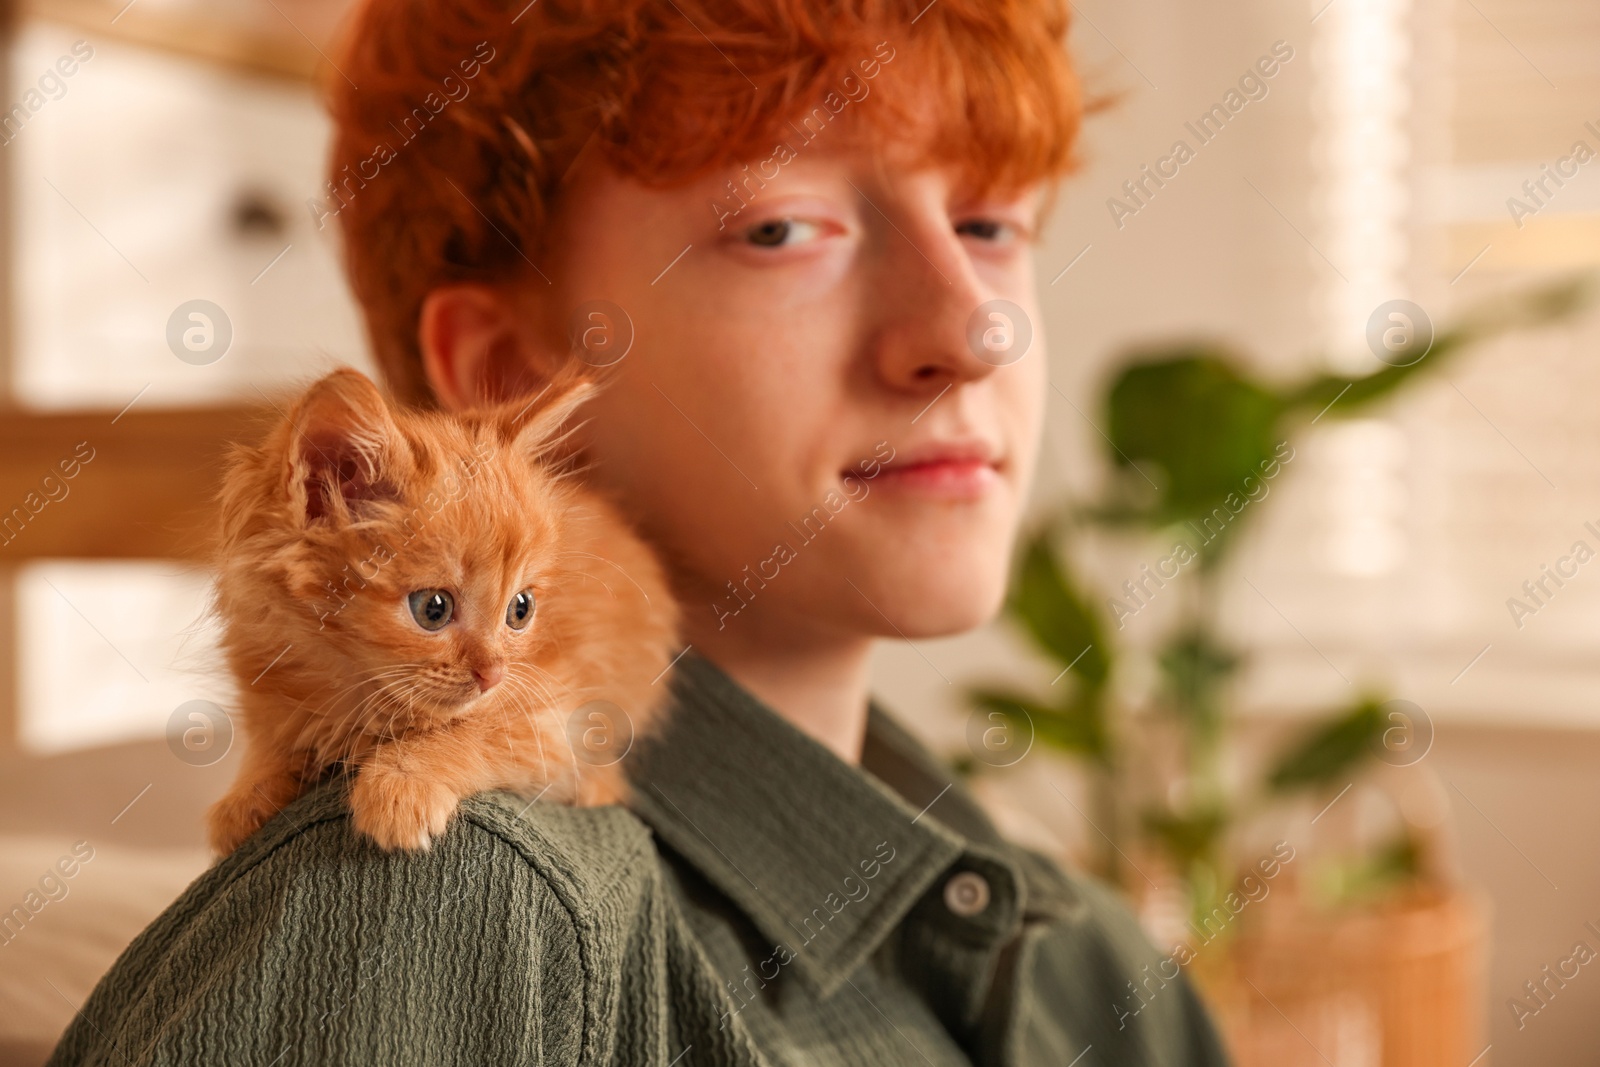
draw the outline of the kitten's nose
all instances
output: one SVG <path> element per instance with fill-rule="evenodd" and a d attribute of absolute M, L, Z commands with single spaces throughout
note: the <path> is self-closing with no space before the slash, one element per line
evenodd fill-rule
<path fill-rule="evenodd" d="M 473 675 L 478 684 L 481 693 L 485 693 L 500 683 L 504 678 L 506 671 L 505 664 L 496 663 L 479 668 L 474 668 Z"/>

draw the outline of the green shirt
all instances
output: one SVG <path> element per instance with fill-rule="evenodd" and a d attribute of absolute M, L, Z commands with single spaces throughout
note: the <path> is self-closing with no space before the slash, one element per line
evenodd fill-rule
<path fill-rule="evenodd" d="M 428 853 L 386 854 L 352 832 L 344 774 L 329 777 L 196 881 L 118 960 L 65 1033 L 50 1066 L 373 1064 L 862 1065 L 924 1067 L 976 1064 L 1178 1067 L 1226 1062 L 1187 980 L 1156 977 L 1160 957 L 1111 893 L 1003 840 L 966 790 L 874 705 L 861 767 L 850 766 L 790 725 L 698 655 L 681 658 L 673 683 L 676 708 L 657 736 L 637 744 L 627 763 L 637 796 L 632 808 L 571 809 L 497 792 L 470 798 Z M 1135 981 L 1148 1004 L 1135 1016 L 1126 1011 Z"/>

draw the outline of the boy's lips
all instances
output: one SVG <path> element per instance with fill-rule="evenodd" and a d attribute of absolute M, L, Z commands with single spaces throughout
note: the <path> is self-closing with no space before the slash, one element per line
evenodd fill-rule
<path fill-rule="evenodd" d="M 978 437 L 928 442 L 899 450 L 891 461 L 884 464 L 872 484 L 889 491 L 947 500 L 973 500 L 981 497 L 999 482 L 1003 463 L 996 447 Z"/>

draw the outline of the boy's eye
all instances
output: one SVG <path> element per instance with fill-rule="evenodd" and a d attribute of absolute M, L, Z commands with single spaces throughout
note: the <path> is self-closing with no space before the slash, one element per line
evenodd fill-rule
<path fill-rule="evenodd" d="M 453 598 L 449 592 L 439 589 L 427 589 L 411 592 L 408 597 L 409 608 L 414 619 L 424 630 L 435 632 L 447 625 L 453 616 L 454 605 Z"/>
<path fill-rule="evenodd" d="M 820 227 L 812 223 L 792 218 L 780 218 L 765 221 L 749 228 L 746 232 L 747 241 L 756 246 L 774 248 L 798 243 L 814 238 L 820 231 Z"/>
<path fill-rule="evenodd" d="M 1012 228 L 1004 222 L 990 219 L 971 219 L 956 223 L 955 232 L 962 236 L 969 236 L 986 241 L 999 241 L 1012 237 Z"/>
<path fill-rule="evenodd" d="M 514 630 L 520 630 L 525 629 L 534 614 L 535 602 L 531 589 L 525 589 L 514 596 L 508 606 L 506 617 L 507 624 Z"/>

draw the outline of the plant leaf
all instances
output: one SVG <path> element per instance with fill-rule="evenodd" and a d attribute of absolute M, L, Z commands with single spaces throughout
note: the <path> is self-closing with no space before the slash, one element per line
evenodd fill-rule
<path fill-rule="evenodd" d="M 1034 642 L 1065 668 L 1070 667 L 1082 685 L 1094 691 L 1103 688 L 1109 676 L 1110 660 L 1099 617 L 1058 561 L 1051 545 L 1051 531 L 1048 527 L 1029 539 L 1023 549 L 1021 565 L 1009 595 L 1008 613 L 1021 623 Z"/>
<path fill-rule="evenodd" d="M 1239 666 L 1239 657 L 1223 647 L 1205 630 L 1189 629 L 1178 633 L 1164 648 L 1159 661 L 1174 708 L 1185 717 L 1202 737 L 1213 739 L 1220 733 L 1223 714 L 1221 687 Z"/>
<path fill-rule="evenodd" d="M 1320 890 L 1330 903 L 1345 905 L 1371 900 L 1398 887 L 1414 884 L 1424 877 L 1423 848 L 1421 841 L 1403 830 L 1395 837 L 1368 855 L 1333 865 L 1322 875 Z"/>
<path fill-rule="evenodd" d="M 1180 871 L 1187 871 L 1192 865 L 1206 860 L 1212 855 L 1231 820 L 1229 813 L 1220 807 L 1205 807 L 1188 813 L 1180 814 L 1169 810 L 1149 809 L 1142 813 L 1142 822 L 1147 833 L 1158 841 Z"/>
<path fill-rule="evenodd" d="M 1200 522 L 1215 515 L 1216 534 L 1195 547 L 1206 555 L 1215 555 L 1230 537 L 1251 490 L 1245 479 L 1259 481 L 1279 442 L 1277 424 L 1284 408 L 1281 397 L 1236 369 L 1242 361 L 1222 347 L 1189 345 L 1139 354 L 1114 382 L 1108 397 L 1110 461 L 1120 468 L 1152 468 L 1157 490 L 1146 520 L 1154 525 Z"/>
<path fill-rule="evenodd" d="M 1593 305 L 1600 290 L 1593 277 L 1579 276 L 1509 296 L 1480 308 L 1475 314 L 1438 334 L 1426 355 L 1408 366 L 1392 366 L 1358 379 L 1321 375 L 1281 392 L 1281 401 L 1286 411 L 1307 411 L 1337 415 L 1350 414 L 1387 397 L 1415 376 L 1436 369 L 1452 358 L 1480 342 L 1512 330 L 1546 325 L 1561 321 Z"/>
<path fill-rule="evenodd" d="M 1300 741 L 1280 757 L 1268 780 L 1270 790 L 1280 793 L 1323 786 L 1342 775 L 1351 773 L 1356 766 L 1376 751 L 1386 724 L 1379 699 L 1367 698 L 1348 711 L 1309 729 Z"/>
<path fill-rule="evenodd" d="M 1080 697 L 1061 707 L 1046 705 L 1025 696 L 1003 691 L 979 688 L 968 693 L 972 703 L 981 710 L 1000 714 L 1015 728 L 1031 727 L 1036 740 L 1053 748 L 1085 757 L 1103 765 L 1109 761 L 1109 737 L 1102 701 Z"/>

